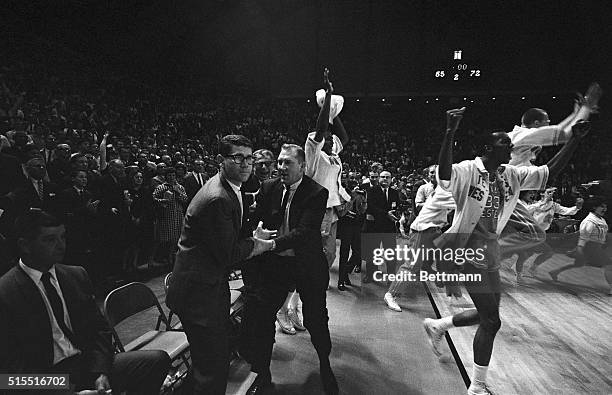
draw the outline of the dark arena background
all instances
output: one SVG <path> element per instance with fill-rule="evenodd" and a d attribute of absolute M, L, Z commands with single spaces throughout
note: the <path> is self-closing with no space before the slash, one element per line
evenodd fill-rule
<path fill-rule="evenodd" d="M 10 292 L 11 275 L 27 264 L 16 219 L 40 209 L 59 217 L 67 232 L 61 264 L 86 268 L 98 308 L 112 329 L 115 351 L 165 350 L 172 361 L 170 371 L 164 371 L 160 394 L 223 393 L 217 389 L 191 392 L 199 353 L 192 352 L 195 335 L 165 303 L 173 271 L 176 275 L 188 208 L 208 182 L 221 178 L 223 163 L 238 165 L 237 156 L 219 156 L 219 142 L 224 135 L 239 134 L 249 138 L 255 150 L 271 150 L 254 158 L 252 191 L 242 184 L 240 216 L 234 219 L 249 236 L 263 180 L 279 174 L 275 162 L 285 142 L 305 146 L 319 125 L 315 91 L 326 88 L 322 71 L 328 67 L 335 95 L 343 96 L 342 121 L 348 137 L 339 156 L 343 166 L 342 181 L 354 201 L 362 187 L 370 207 L 377 207 L 371 190 L 378 189 L 386 207 L 379 212 L 394 214 L 391 231 L 368 227 L 374 208 L 367 208 L 358 227 L 340 222 L 326 297 L 332 348 L 329 360 L 342 394 L 612 394 L 612 250 L 607 239 L 611 217 L 603 206 L 612 204 L 612 8 L 607 1 L 267 0 L 90 0 L 6 1 L 0 15 L 0 276 L 0 322 L 9 328 L 29 307 L 15 307 Z M 464 313 L 475 306 L 464 284 L 436 281 L 405 281 L 402 292 L 391 295 L 388 281 L 371 277 L 371 251 L 348 257 L 340 246 L 350 227 L 357 237 L 390 232 L 397 245 L 411 245 L 418 230 L 409 228 L 421 209 L 417 203 L 419 186 L 431 184 L 427 167 L 437 164 L 447 125 L 446 110 L 467 107 L 451 144 L 454 163 L 481 155 L 485 137 L 493 131 L 511 132 L 529 108 L 544 109 L 553 126 L 593 98 L 586 91 L 595 85 L 602 93 L 588 116 L 591 129 L 559 173 L 547 179 L 556 206 L 578 209 L 553 212 L 544 250 L 519 249 L 501 259 L 500 320 L 484 389 L 474 392 L 482 366 L 475 366 L 473 344 L 477 326 L 453 327 L 437 336 L 441 345 L 431 348 L 436 336 L 423 320 Z M 225 394 L 302 394 L 335 393 L 311 343 L 312 327 L 291 320 L 290 311 L 302 320 L 304 297 L 288 297 L 276 316 L 276 341 L 269 366 L 274 387 L 251 370 L 251 358 L 240 345 L 249 329 L 249 262 L 223 262 L 223 281 L 229 275 L 230 322 L 220 336 L 229 342 L 230 363 Z M 15 327 L 0 332 L 0 392 L 11 389 L 9 375 L 59 374 L 56 348 L 52 363 L 25 363 L 32 350 L 28 339 Z M 597 254 L 581 260 L 586 221 L 597 217 Z M 397 207 L 370 178 L 384 175 L 381 170 L 390 171 L 390 185 L 399 195 Z M 544 143 L 533 164 L 547 165 L 562 147 Z M 79 313 L 66 303 L 71 330 L 79 331 Z M 38 317 L 44 323 L 57 312 L 51 296 L 43 296 L 49 314 Z M 393 275 L 401 262 L 388 262 L 375 269 Z M 53 336 L 67 331 L 52 318 Z M 235 251 L 214 241 L 205 248 Z M 94 388 L 74 385 L 67 394 Z M 134 282 L 145 285 L 136 292 L 127 285 Z M 126 299 L 112 306 L 112 295 Z M 117 378 L 109 384 L 123 390 Z M 60 274 L 59 287 L 67 298 Z M 580 261 L 562 272 L 557 269 Z M 225 293 L 216 304 L 226 303 Z"/>

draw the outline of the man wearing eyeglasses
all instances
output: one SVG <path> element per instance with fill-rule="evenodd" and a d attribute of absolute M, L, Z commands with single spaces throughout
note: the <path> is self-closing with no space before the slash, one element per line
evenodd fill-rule
<path fill-rule="evenodd" d="M 246 137 L 239 135 L 227 135 L 220 140 L 217 160 L 220 165 L 220 172 L 210 179 L 195 195 L 188 208 L 179 242 L 175 265 L 168 289 L 167 304 L 179 316 L 188 338 L 193 366 L 193 379 L 186 392 L 192 394 L 225 394 L 229 365 L 229 342 L 227 328 L 230 306 L 230 294 L 228 280 L 229 272 L 240 262 L 271 249 L 273 245 L 272 240 L 262 240 L 247 236 L 245 226 L 248 208 L 243 205 L 241 187 L 251 174 L 254 160 L 251 143 Z"/>

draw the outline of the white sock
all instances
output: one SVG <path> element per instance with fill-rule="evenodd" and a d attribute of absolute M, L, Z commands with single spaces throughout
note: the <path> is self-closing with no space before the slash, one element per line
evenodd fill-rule
<path fill-rule="evenodd" d="M 436 320 L 435 325 L 436 329 L 440 331 L 446 331 L 451 328 L 454 327 L 452 320 L 453 316 L 447 316 Z"/>
<path fill-rule="evenodd" d="M 486 380 L 488 366 L 481 366 L 474 363 L 473 369 L 472 382 L 471 386 L 484 387 Z"/>

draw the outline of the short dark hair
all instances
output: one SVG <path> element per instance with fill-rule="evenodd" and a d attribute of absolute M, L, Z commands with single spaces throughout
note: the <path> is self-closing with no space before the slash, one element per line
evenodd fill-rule
<path fill-rule="evenodd" d="M 226 156 L 230 154 L 232 150 L 232 146 L 238 146 L 252 148 L 253 146 L 250 140 L 246 137 L 242 135 L 225 135 L 219 142 L 219 155 Z"/>
<path fill-rule="evenodd" d="M 595 208 L 599 207 L 603 204 L 607 203 L 606 199 L 602 196 L 596 195 L 592 195 L 586 199 L 584 207 L 590 212 L 593 212 Z"/>
<path fill-rule="evenodd" d="M 542 109 L 538 108 L 529 108 L 522 116 L 521 121 L 523 125 L 528 126 L 532 125 L 535 121 L 543 121 L 545 118 L 546 113 L 547 112 Z"/>
<path fill-rule="evenodd" d="M 305 153 L 304 149 L 300 146 L 295 144 L 283 144 L 281 148 L 281 151 L 285 150 L 292 151 L 293 153 L 297 158 L 299 163 L 304 163 L 305 161 Z"/>
<path fill-rule="evenodd" d="M 79 173 L 83 172 L 87 177 L 88 175 L 88 174 L 86 170 L 72 170 L 71 169 L 70 174 L 71 179 L 76 177 L 78 174 Z"/>
<path fill-rule="evenodd" d="M 16 240 L 22 238 L 32 240 L 37 237 L 40 233 L 41 228 L 48 227 L 56 227 L 61 225 L 64 223 L 57 217 L 40 209 L 32 208 L 22 215 L 16 220 L 14 230 Z"/>

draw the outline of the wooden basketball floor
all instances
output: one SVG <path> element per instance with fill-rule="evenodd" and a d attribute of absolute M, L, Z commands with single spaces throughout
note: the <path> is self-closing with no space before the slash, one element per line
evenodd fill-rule
<path fill-rule="evenodd" d="M 589 267 L 573 269 L 560 275 L 557 283 L 547 275 L 552 268 L 571 262 L 571 258 L 557 253 L 553 258 L 538 268 L 537 278 L 526 278 L 524 285 L 518 285 L 509 267 L 515 260 L 507 260 L 501 272 L 503 285 L 501 303 L 502 326 L 496 338 L 488 380 L 497 394 L 612 394 L 612 297 L 605 295 L 605 281 L 601 269 Z M 387 286 L 380 284 L 361 285 L 359 274 L 350 275 L 355 285 L 348 292 L 339 292 L 335 287 L 337 263 L 331 270 L 332 287 L 328 292 L 328 308 L 330 312 L 330 329 L 334 346 L 331 359 L 336 370 L 342 393 L 355 394 L 466 394 L 465 382 L 472 372 L 472 342 L 476 327 L 454 328 L 449 331 L 450 344 L 444 341 L 445 356 L 437 360 L 428 346 L 421 323 L 425 317 L 445 316 L 463 310 L 450 305 L 445 293 L 432 284 L 412 283 L 399 301 L 404 311 L 399 313 L 388 310 L 382 298 Z M 277 388 L 269 393 L 315 394 L 321 391 L 316 357 L 307 332 L 291 336 L 277 332 L 272 369 Z M 227 394 L 244 394 L 253 379 L 248 366 L 243 361 L 236 361 L 231 368 Z M 163 304 L 165 298 L 161 276 L 147 281 Z M 526 262 L 525 269 L 529 268 L 533 258 Z M 150 321 L 156 320 L 156 314 L 151 313 Z"/>
<path fill-rule="evenodd" d="M 562 273 L 556 283 L 547 275 L 553 268 L 570 263 L 572 259 L 562 254 L 556 254 L 551 259 L 539 267 L 535 278 L 525 278 L 524 284 L 517 284 L 513 268 L 514 259 L 505 260 L 501 273 L 503 285 L 500 310 L 502 326 L 495 340 L 493 355 L 489 371 L 489 382 L 499 394 L 612 394 L 612 296 L 607 296 L 605 282 L 602 269 L 591 267 L 576 268 Z M 457 356 L 469 376 L 472 371 L 472 342 L 476 327 L 450 329 L 449 335 Z M 445 294 L 433 284 L 427 284 L 436 307 L 442 317 L 463 310 L 450 305 Z M 525 268 L 529 268 L 533 257 L 526 263 Z"/>

